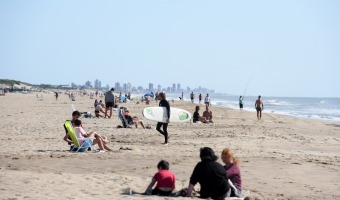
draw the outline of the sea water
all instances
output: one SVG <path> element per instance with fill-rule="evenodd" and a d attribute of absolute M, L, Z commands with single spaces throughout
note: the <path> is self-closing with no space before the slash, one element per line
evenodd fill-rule
<path fill-rule="evenodd" d="M 293 117 L 310 119 L 314 119 L 331 121 L 340 122 L 340 98 L 323 98 L 301 97 L 272 97 L 262 96 L 262 100 L 264 105 L 263 113 L 273 113 L 285 115 Z M 216 94 L 210 94 L 212 107 L 213 106 L 223 107 L 233 109 L 239 109 L 239 96 L 232 95 Z M 244 105 L 243 109 L 247 111 L 256 112 L 255 107 L 255 101 L 257 100 L 257 96 L 246 96 L 243 101 Z M 174 99 L 178 101 L 181 94 L 167 94 L 167 99 L 169 100 Z M 190 101 L 190 93 L 184 96 L 184 101 Z M 198 95 L 196 92 L 194 102 L 198 103 Z M 202 105 L 204 102 L 205 94 L 202 93 Z"/>

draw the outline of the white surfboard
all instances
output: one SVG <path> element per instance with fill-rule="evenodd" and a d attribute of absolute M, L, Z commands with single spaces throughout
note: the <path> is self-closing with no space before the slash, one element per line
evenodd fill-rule
<path fill-rule="evenodd" d="M 154 121 L 161 122 L 165 123 L 167 118 L 167 114 L 166 109 L 165 107 L 145 107 L 142 113 L 144 117 L 150 120 Z M 171 107 L 170 110 L 170 123 L 173 122 L 189 122 L 191 118 L 191 114 L 187 111 L 179 108 L 175 108 Z"/>

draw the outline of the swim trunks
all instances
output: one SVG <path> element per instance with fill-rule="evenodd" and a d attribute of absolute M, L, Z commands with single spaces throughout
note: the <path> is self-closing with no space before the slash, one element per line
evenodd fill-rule
<path fill-rule="evenodd" d="M 257 112 L 258 111 L 262 111 L 262 108 L 260 107 L 256 107 Z"/>
<path fill-rule="evenodd" d="M 113 107 L 114 106 L 114 102 L 106 102 L 106 107 Z"/>

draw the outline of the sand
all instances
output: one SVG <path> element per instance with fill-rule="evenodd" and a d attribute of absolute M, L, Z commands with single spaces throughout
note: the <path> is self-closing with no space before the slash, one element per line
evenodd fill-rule
<path fill-rule="evenodd" d="M 144 192 L 152 177 L 157 170 L 156 165 L 162 158 L 170 162 L 170 169 L 177 176 L 176 189 L 187 187 L 190 176 L 194 167 L 199 160 L 199 148 L 205 146 L 213 148 L 217 155 L 226 147 L 231 147 L 240 161 L 244 194 L 257 199 L 340 199 L 340 123 L 299 119 L 273 114 L 263 114 L 263 120 L 257 120 L 256 113 L 222 108 L 212 107 L 215 124 L 170 123 L 168 129 L 171 137 L 169 146 L 162 145 L 164 138 L 155 129 L 156 123 L 143 119 L 145 125 L 150 125 L 152 129 L 133 128 L 129 129 L 116 129 L 121 124 L 115 111 L 112 119 L 100 119 L 82 118 L 85 131 L 95 131 L 111 139 L 109 146 L 115 151 L 103 153 L 69 153 L 67 143 L 62 140 L 65 134 L 63 126 L 64 121 L 71 118 L 71 102 L 67 95 L 60 95 L 58 100 L 51 94 L 43 94 L 43 98 L 37 98 L 35 94 L 7 94 L 0 97 L 0 145 L 0 199 L 188 199 L 137 195 L 126 195 L 123 189 L 130 188 L 136 192 Z M 94 100 L 87 96 L 77 96 L 74 105 L 78 110 L 94 112 L 93 104 Z M 127 103 L 131 114 L 143 118 L 142 111 L 146 104 Z M 194 112 L 194 105 L 189 102 L 172 101 L 170 105 Z M 128 147 L 133 150 L 119 150 L 121 147 Z M 157 102 L 152 102 L 150 106 L 158 106 Z"/>

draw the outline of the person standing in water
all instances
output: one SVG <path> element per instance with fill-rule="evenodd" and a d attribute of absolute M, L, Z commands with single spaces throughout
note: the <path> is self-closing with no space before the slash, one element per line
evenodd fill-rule
<path fill-rule="evenodd" d="M 262 116 L 262 110 L 264 109 L 263 102 L 261 99 L 261 97 L 259 94 L 258 98 L 255 103 L 255 107 L 257 112 L 257 118 L 260 120 Z"/>
<path fill-rule="evenodd" d="M 240 110 L 243 110 L 243 101 L 244 97 L 240 96 L 239 100 L 239 104 Z"/>
<path fill-rule="evenodd" d="M 164 143 L 165 145 L 168 144 L 168 134 L 167 130 L 168 124 L 170 121 L 170 106 L 167 100 L 164 92 L 160 92 L 162 93 L 159 93 L 159 101 L 160 99 L 159 106 L 161 107 L 165 107 L 166 109 L 166 114 L 167 118 L 165 123 L 161 122 L 158 122 L 157 125 L 156 130 L 162 134 L 163 136 L 164 134 L 165 141 Z M 163 127 L 163 130 L 161 130 L 161 127 Z"/>

